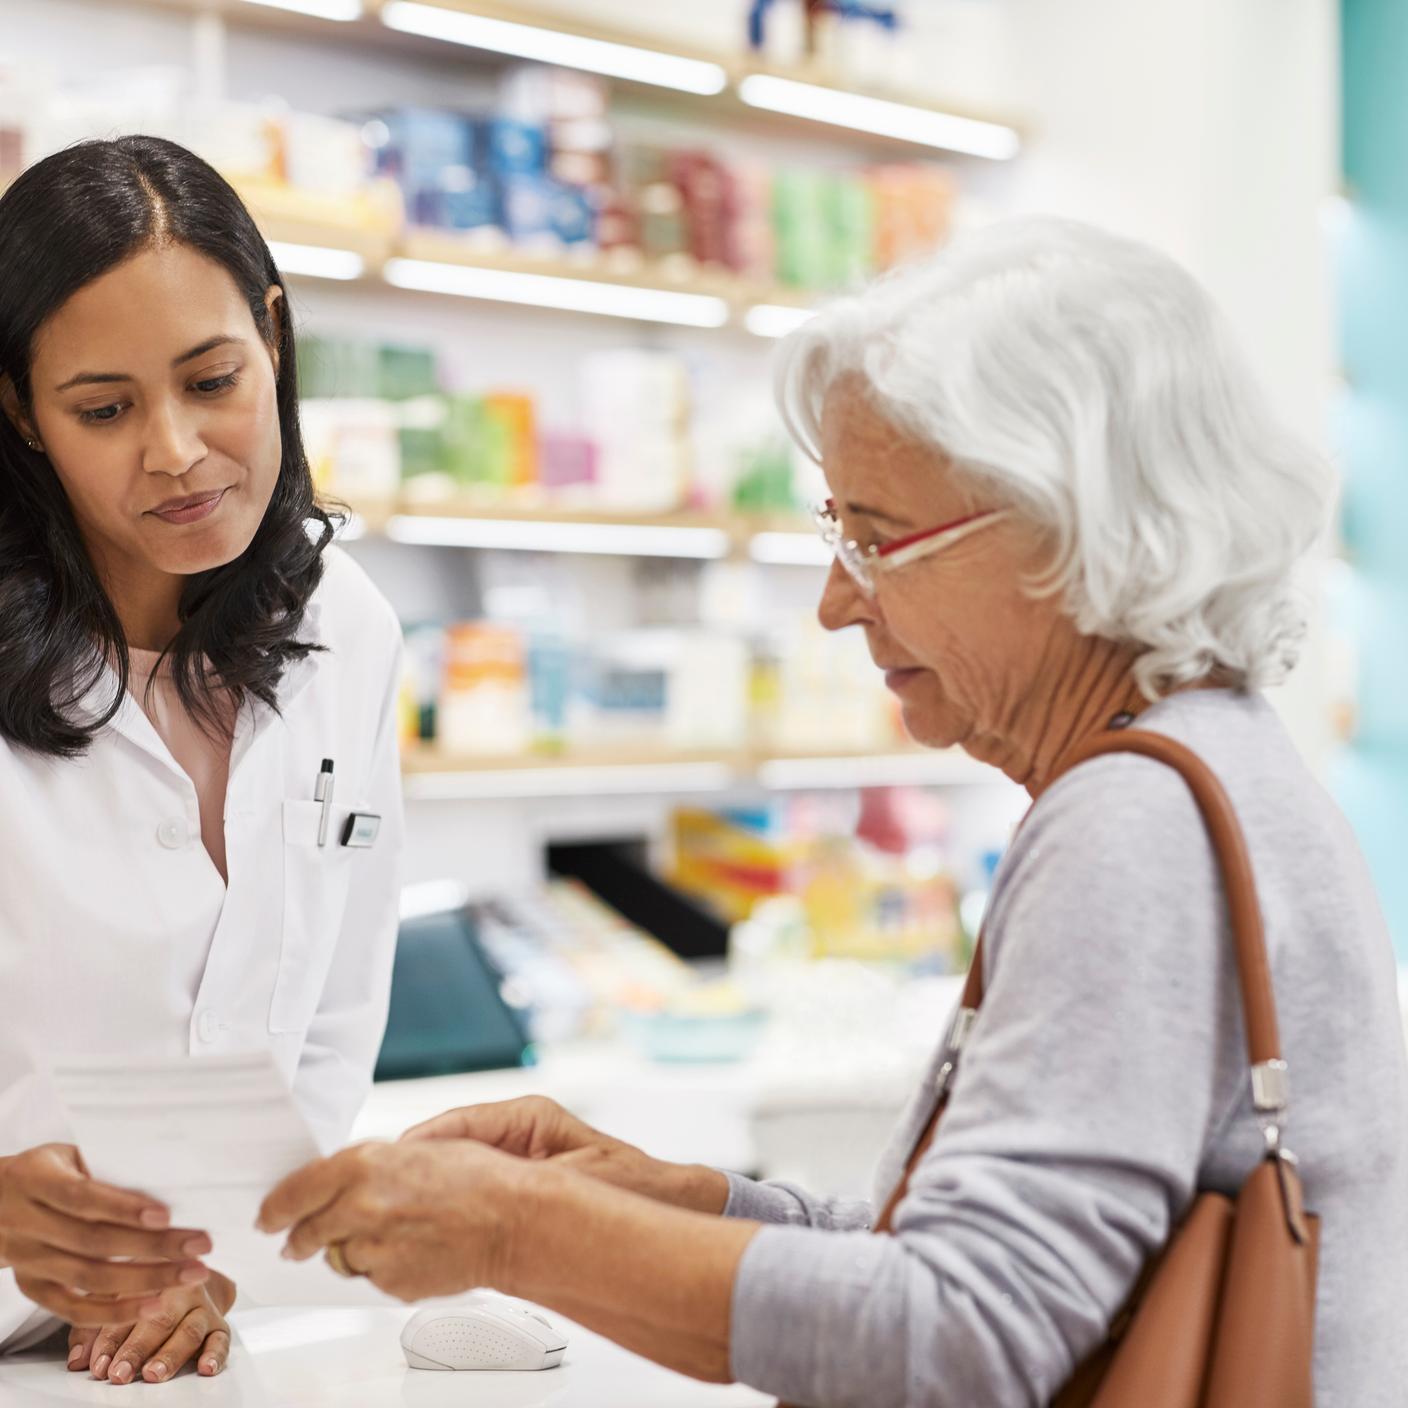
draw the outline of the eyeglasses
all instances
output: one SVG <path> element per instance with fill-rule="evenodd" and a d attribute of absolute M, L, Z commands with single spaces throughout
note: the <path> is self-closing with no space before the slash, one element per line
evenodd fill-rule
<path fill-rule="evenodd" d="M 834 500 L 830 499 L 812 509 L 814 521 L 823 540 L 861 591 L 868 597 L 875 596 L 877 580 L 882 575 L 945 549 L 980 529 L 1009 516 L 1011 510 L 990 510 L 978 512 L 879 546 L 865 546 L 844 536 Z"/>

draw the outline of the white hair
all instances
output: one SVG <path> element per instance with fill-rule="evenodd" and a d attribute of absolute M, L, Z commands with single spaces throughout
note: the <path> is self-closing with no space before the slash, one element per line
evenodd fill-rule
<path fill-rule="evenodd" d="M 859 374 L 881 415 L 1050 531 L 1055 545 L 1051 567 L 1030 586 L 1039 593 L 1058 593 L 1078 630 L 1135 646 L 1137 682 L 1148 698 L 1211 674 L 1236 687 L 1257 688 L 1280 681 L 1295 663 L 1307 623 L 1296 571 L 1324 528 L 1335 490 L 1330 465 L 1275 419 L 1212 300 L 1188 272 L 1152 247 L 1072 221 L 1024 216 L 971 235 L 934 257 L 883 277 L 862 294 L 833 303 L 791 334 L 778 349 L 777 392 L 782 415 L 801 447 L 820 464 L 821 413 L 829 389 L 839 376 Z"/>

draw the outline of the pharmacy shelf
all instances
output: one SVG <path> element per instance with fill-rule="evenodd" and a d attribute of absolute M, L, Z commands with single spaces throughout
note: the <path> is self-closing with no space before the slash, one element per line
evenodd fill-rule
<path fill-rule="evenodd" d="M 803 752 L 752 751 L 630 750 L 482 757 L 449 755 L 429 745 L 412 745 L 402 752 L 406 797 L 413 801 L 503 800 L 615 795 L 680 795 L 717 793 L 761 788 L 771 791 L 844 790 L 872 786 L 962 786 L 998 782 L 1002 775 L 957 750 L 932 751 L 909 747 L 875 751 Z"/>
<path fill-rule="evenodd" d="M 788 514 L 726 514 L 689 511 L 655 512 L 505 503 L 468 496 L 424 502 L 356 503 L 348 505 L 353 515 L 342 536 L 351 540 L 372 535 L 411 545 L 603 555 L 713 560 L 745 556 L 766 565 L 825 567 L 831 561 L 829 553 L 805 518 Z"/>
<path fill-rule="evenodd" d="M 831 141 L 841 129 L 855 142 L 906 152 L 936 150 L 1000 160 L 1018 155 L 1024 123 L 1020 118 L 963 104 L 936 102 L 932 96 L 883 91 L 863 92 L 837 87 L 813 68 L 767 68 L 734 56 L 681 49 L 643 34 L 582 23 L 509 0 L 264 0 L 134 0 L 150 7 L 218 17 L 243 26 L 355 44 L 376 51 L 485 59 L 528 58 L 607 74 L 617 86 L 686 106 L 701 122 L 745 118 L 752 129 L 769 125 L 793 135 L 806 132 Z"/>
<path fill-rule="evenodd" d="M 326 197 L 271 183 L 238 182 L 241 193 L 283 271 L 290 276 L 388 288 L 411 295 L 459 298 L 706 329 L 733 328 L 768 337 L 781 336 L 804 320 L 816 295 L 744 279 L 725 271 L 704 269 L 687 258 L 655 262 L 594 251 L 578 259 L 516 250 L 496 239 L 428 229 L 401 229 L 399 198 L 387 184 L 374 184 L 358 199 Z"/>

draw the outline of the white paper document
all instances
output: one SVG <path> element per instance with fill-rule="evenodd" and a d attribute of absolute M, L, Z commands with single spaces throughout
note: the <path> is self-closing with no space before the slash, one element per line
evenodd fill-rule
<path fill-rule="evenodd" d="M 363 1303 L 380 1298 L 365 1283 L 343 1283 L 319 1261 L 301 1266 L 279 1260 L 282 1237 L 268 1237 L 253 1230 L 260 1203 L 280 1180 L 320 1155 L 320 1151 L 268 1051 L 233 1055 L 64 1064 L 51 1070 L 52 1085 L 66 1108 L 72 1135 L 94 1179 L 148 1194 L 169 1206 L 173 1226 L 204 1230 L 215 1246 L 205 1262 L 235 1280 L 245 1298 L 265 1303 Z"/>
<path fill-rule="evenodd" d="M 173 1225 L 203 1229 L 211 1234 L 252 1228 L 262 1198 L 285 1176 L 321 1155 L 269 1052 L 223 1056 L 66 1065 L 53 1069 L 53 1083 L 67 1110 L 75 1140 L 92 1175 L 103 1182 L 144 1192 L 170 1206 Z"/>

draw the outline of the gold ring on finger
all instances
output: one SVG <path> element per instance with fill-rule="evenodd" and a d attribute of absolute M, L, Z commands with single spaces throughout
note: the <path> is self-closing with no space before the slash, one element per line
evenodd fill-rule
<path fill-rule="evenodd" d="M 335 1273 L 344 1278 L 356 1278 L 367 1274 L 351 1266 L 347 1259 L 345 1249 L 345 1241 L 336 1241 L 329 1244 L 325 1250 L 325 1261 Z"/>

